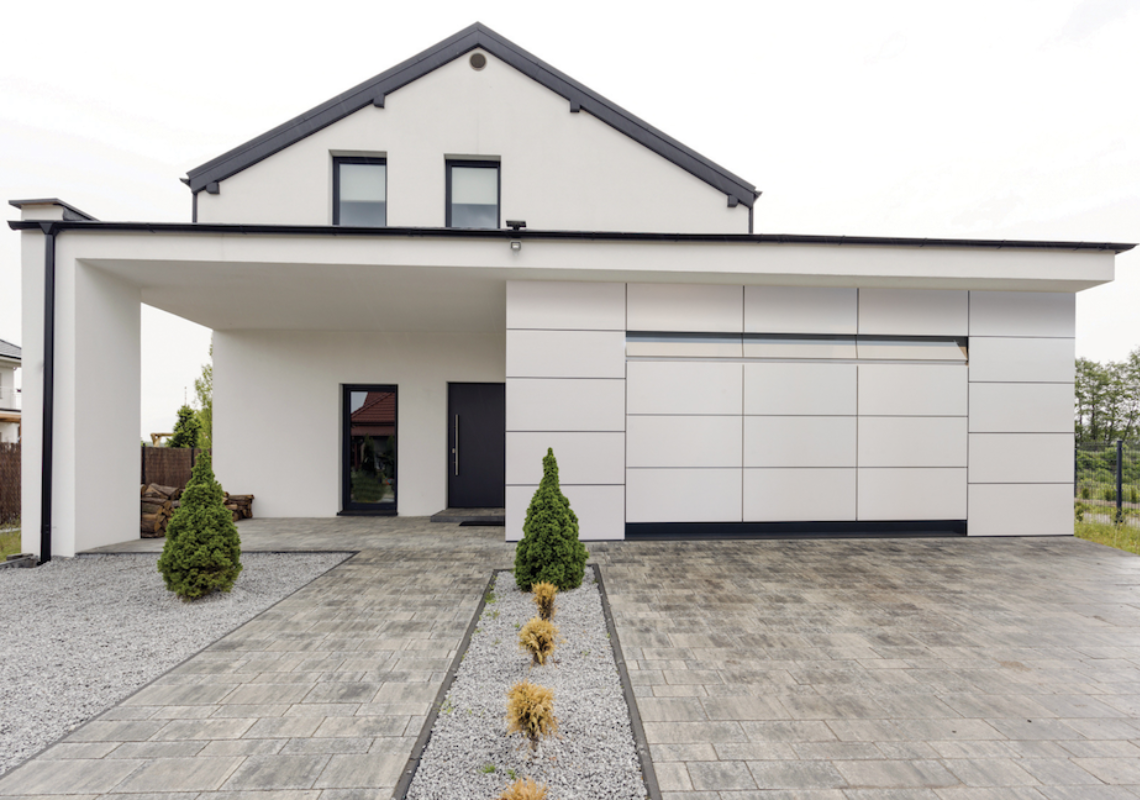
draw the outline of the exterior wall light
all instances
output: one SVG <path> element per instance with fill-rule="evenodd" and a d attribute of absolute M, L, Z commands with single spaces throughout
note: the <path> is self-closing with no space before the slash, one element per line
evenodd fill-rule
<path fill-rule="evenodd" d="M 517 252 L 521 250 L 521 241 L 517 240 L 512 240 L 510 243 L 510 247 L 512 251 Z"/>

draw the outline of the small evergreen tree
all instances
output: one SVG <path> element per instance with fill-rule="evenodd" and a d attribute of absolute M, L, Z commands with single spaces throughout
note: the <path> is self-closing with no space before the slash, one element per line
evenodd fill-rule
<path fill-rule="evenodd" d="M 242 569 L 240 561 L 241 545 L 237 529 L 232 520 L 232 512 L 224 506 L 224 491 L 212 472 L 210 454 L 204 452 L 198 456 L 190 481 L 181 497 L 181 504 L 168 524 L 163 552 L 158 561 L 158 570 L 162 575 L 167 588 L 186 600 L 193 600 L 217 590 L 229 592 Z"/>
<path fill-rule="evenodd" d="M 199 442 L 200 422 L 194 410 L 188 405 L 184 404 L 178 411 L 178 419 L 175 425 L 173 434 L 168 447 L 198 448 Z"/>
<path fill-rule="evenodd" d="M 528 509 L 524 526 L 524 535 L 516 548 L 514 576 L 520 590 L 529 592 L 534 584 L 544 582 L 552 583 L 560 590 L 574 589 L 581 585 L 588 552 L 579 539 L 578 519 L 570 507 L 570 502 L 560 491 L 557 462 L 551 448 L 543 459 L 544 475 Z"/>

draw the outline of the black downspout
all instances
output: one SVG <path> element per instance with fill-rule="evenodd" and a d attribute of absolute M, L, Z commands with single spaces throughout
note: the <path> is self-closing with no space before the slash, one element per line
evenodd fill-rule
<path fill-rule="evenodd" d="M 56 274 L 55 243 L 57 232 L 53 223 L 45 222 L 40 224 L 45 236 L 44 335 L 44 353 L 42 441 L 41 510 L 41 533 L 40 564 L 50 562 L 52 557 L 52 499 L 53 477 L 54 371 L 55 293 Z"/>

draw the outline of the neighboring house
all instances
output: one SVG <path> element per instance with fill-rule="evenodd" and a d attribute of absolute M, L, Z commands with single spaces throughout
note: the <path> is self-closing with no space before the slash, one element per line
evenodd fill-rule
<path fill-rule="evenodd" d="M 21 348 L 0 338 L 0 443 L 14 443 L 20 441 L 21 407 L 19 393 L 15 385 L 15 371 L 21 367 Z"/>
<path fill-rule="evenodd" d="M 476 25 L 188 173 L 194 223 L 103 223 L 58 200 L 12 201 L 23 213 L 25 345 L 33 371 L 25 380 L 25 550 L 41 552 L 41 490 L 49 490 L 51 545 L 61 555 L 137 536 L 139 303 L 146 303 L 214 329 L 215 468 L 225 487 L 257 496 L 259 517 L 327 517 L 342 513 L 431 514 L 447 507 L 506 506 L 506 538 L 516 539 L 547 448 L 552 447 L 585 540 L 668 533 L 686 536 L 833 533 L 1071 534 L 1075 293 L 1113 280 L 1115 255 L 1132 245 L 759 234 L 755 187 L 626 112 L 483 26 Z M 45 431 L 40 366 L 54 376 L 52 425 Z M 45 284 L 52 279 L 54 322 L 45 323 Z M 41 446 L 45 433 L 55 442 L 48 459 Z"/>

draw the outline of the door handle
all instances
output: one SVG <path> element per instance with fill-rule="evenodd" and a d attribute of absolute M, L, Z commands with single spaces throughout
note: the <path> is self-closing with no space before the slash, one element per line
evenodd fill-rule
<path fill-rule="evenodd" d="M 454 421 L 454 442 L 453 453 L 455 458 L 454 471 L 455 476 L 459 476 L 459 415 L 457 414 Z"/>

